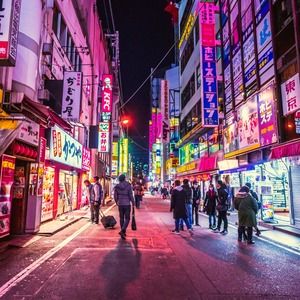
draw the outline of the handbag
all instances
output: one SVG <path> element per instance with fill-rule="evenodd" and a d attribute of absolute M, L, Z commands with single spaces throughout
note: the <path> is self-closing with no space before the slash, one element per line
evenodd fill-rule
<path fill-rule="evenodd" d="M 135 215 L 135 209 L 133 205 L 132 217 L 131 228 L 133 231 L 136 231 L 137 229 Z"/>

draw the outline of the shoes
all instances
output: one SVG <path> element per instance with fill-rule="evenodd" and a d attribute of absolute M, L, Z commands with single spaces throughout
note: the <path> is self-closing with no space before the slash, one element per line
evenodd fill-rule
<path fill-rule="evenodd" d="M 119 234 L 124 241 L 126 238 L 126 233 L 125 233 L 121 231 L 120 230 Z"/>
<path fill-rule="evenodd" d="M 180 226 L 180 231 L 184 231 L 184 227 L 182 226 Z"/>
<path fill-rule="evenodd" d="M 215 233 L 220 233 L 220 229 L 216 228 L 214 228 L 213 231 Z"/>
<path fill-rule="evenodd" d="M 198 227 L 202 226 L 200 224 L 196 224 L 195 226 L 200 226 Z"/>
<path fill-rule="evenodd" d="M 227 235 L 228 234 L 227 230 L 222 230 L 224 231 L 220 232 L 222 235 Z"/>
<path fill-rule="evenodd" d="M 193 230 L 191 229 L 189 229 L 189 232 L 192 237 L 194 234 Z"/>
<path fill-rule="evenodd" d="M 176 230 L 172 230 L 172 233 L 177 234 L 177 235 L 181 233 L 180 232 Z"/>
<path fill-rule="evenodd" d="M 250 244 L 255 244 L 255 242 L 251 240 L 246 242 L 248 243 L 246 244 L 252 245 Z"/>
<path fill-rule="evenodd" d="M 261 231 L 259 230 L 254 234 L 259 237 L 261 235 Z"/>

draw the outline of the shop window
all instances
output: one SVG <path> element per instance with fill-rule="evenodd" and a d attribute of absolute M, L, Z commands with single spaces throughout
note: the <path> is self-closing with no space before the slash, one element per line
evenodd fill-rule
<path fill-rule="evenodd" d="M 295 47 L 295 39 L 293 22 L 290 22 L 275 38 L 275 47 L 278 59 L 284 55 L 285 57 L 287 53 L 291 48 Z M 285 61 L 285 64 L 289 62 Z M 295 55 L 294 59 L 296 57 Z"/>
<path fill-rule="evenodd" d="M 58 38 L 59 38 L 60 28 L 60 26 L 61 14 L 57 8 L 58 7 L 54 7 L 53 12 L 52 29 L 54 33 L 57 37 Z"/>
<path fill-rule="evenodd" d="M 274 23 L 275 34 L 281 31 L 292 19 L 292 0 L 277 0 L 273 5 L 274 16 L 274 20 L 277 20 Z"/>
<path fill-rule="evenodd" d="M 182 17 L 180 23 L 180 33 L 182 34 L 186 25 L 186 23 L 189 17 L 192 6 L 194 1 L 192 0 L 188 0 Z"/>

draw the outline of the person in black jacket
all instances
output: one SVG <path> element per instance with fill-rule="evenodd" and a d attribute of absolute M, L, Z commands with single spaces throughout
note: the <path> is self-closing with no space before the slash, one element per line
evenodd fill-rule
<path fill-rule="evenodd" d="M 186 197 L 185 201 L 186 207 L 187 215 L 189 222 L 191 225 L 192 227 L 193 221 L 193 207 L 192 209 L 193 201 L 193 191 L 191 187 L 188 179 L 185 179 L 184 178 L 182 187 L 185 193 L 186 193 Z M 181 220 L 180 225 L 180 229 L 183 230 L 183 220 Z"/>
<path fill-rule="evenodd" d="M 192 189 L 193 193 L 193 203 L 192 214 L 192 218 L 193 224 L 197 225 L 195 226 L 200 226 L 199 223 L 199 206 L 201 197 L 201 193 L 199 185 L 198 184 L 196 180 L 195 182 L 194 180 Z"/>
<path fill-rule="evenodd" d="M 209 217 L 209 228 L 212 229 L 216 227 L 216 205 L 218 197 L 215 189 L 213 184 L 212 183 L 209 185 L 209 189 L 206 193 L 205 199 L 204 202 L 204 211 L 206 212 Z"/>
<path fill-rule="evenodd" d="M 218 221 L 217 228 L 214 229 L 214 232 L 219 233 L 226 235 L 228 232 L 228 225 L 227 212 L 229 208 L 228 203 L 228 193 L 226 189 L 226 186 L 220 179 L 217 183 L 217 193 L 218 195 L 217 206 L 216 208 L 218 212 Z M 222 220 L 224 223 L 224 230 L 220 232 L 221 228 Z"/>
<path fill-rule="evenodd" d="M 191 225 L 188 219 L 186 208 L 186 194 L 182 187 L 180 185 L 180 181 L 176 179 L 175 183 L 175 187 L 172 192 L 171 200 L 171 204 L 170 211 L 173 211 L 173 215 L 175 220 L 175 230 L 172 231 L 176 234 L 179 234 L 179 230 L 180 220 L 182 219 L 185 223 L 191 235 L 193 235 L 193 233 Z"/>

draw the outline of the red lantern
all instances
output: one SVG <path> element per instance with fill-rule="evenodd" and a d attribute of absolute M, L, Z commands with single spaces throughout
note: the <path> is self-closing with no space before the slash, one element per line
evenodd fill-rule
<path fill-rule="evenodd" d="M 38 156 L 38 151 L 34 150 L 34 158 L 37 158 Z"/>
<path fill-rule="evenodd" d="M 30 155 L 30 153 L 31 149 L 29 147 L 25 146 L 26 150 L 25 149 L 25 154 L 23 154 L 27 157 L 31 156 Z"/>
<path fill-rule="evenodd" d="M 30 149 L 29 157 L 32 158 L 34 157 L 34 149 Z"/>
<path fill-rule="evenodd" d="M 13 147 L 13 151 L 16 155 L 17 154 L 20 152 L 21 148 L 21 146 L 17 143 L 15 143 Z"/>
<path fill-rule="evenodd" d="M 19 155 L 24 155 L 26 151 L 26 147 L 22 145 L 20 145 L 20 148 Z"/>

